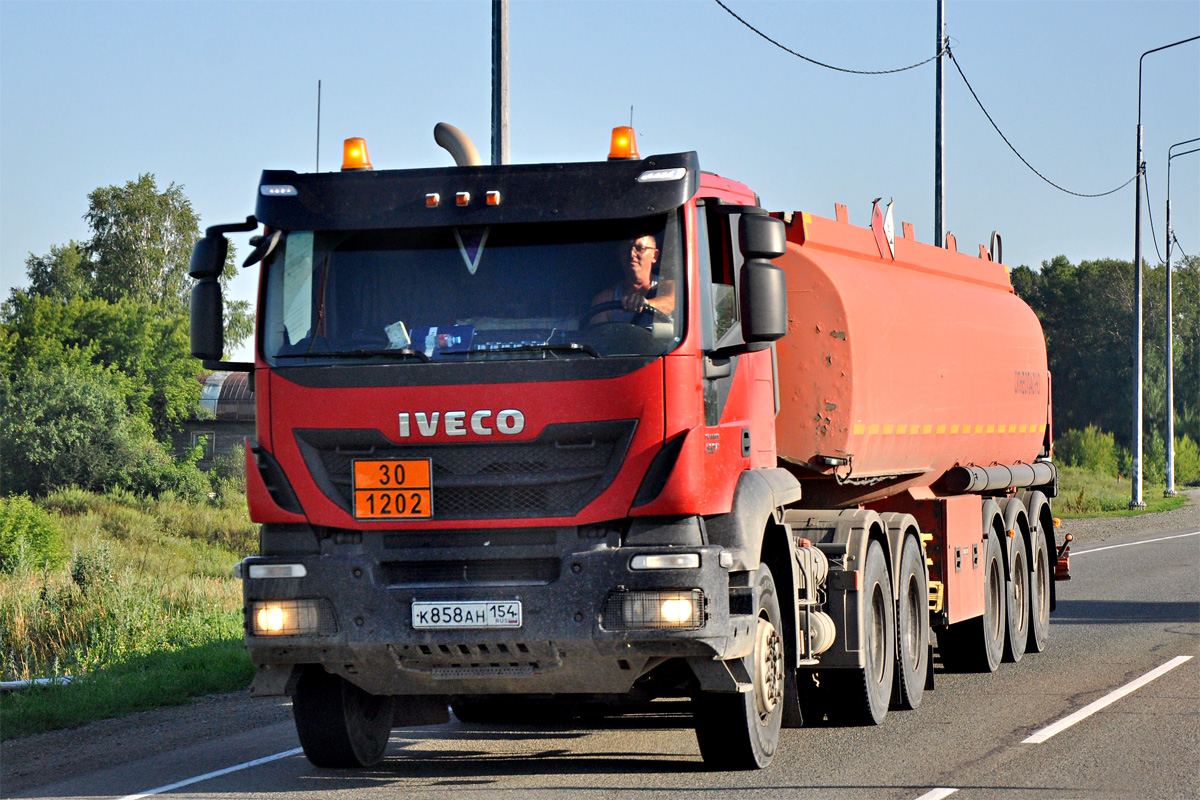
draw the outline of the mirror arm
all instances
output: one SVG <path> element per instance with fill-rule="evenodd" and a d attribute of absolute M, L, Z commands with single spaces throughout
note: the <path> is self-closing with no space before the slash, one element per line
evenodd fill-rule
<path fill-rule="evenodd" d="M 729 358 L 768 349 L 771 347 L 771 342 L 755 342 L 749 343 L 743 342 L 739 342 L 710 351 L 706 353 L 706 357 L 713 360 Z"/>
<path fill-rule="evenodd" d="M 245 372 L 252 373 L 255 368 L 255 362 L 240 362 L 205 359 L 202 361 L 203 369 L 214 371 Z"/>

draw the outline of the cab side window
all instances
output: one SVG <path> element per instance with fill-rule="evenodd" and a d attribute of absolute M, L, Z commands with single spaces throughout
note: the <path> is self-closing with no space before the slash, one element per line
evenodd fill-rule
<path fill-rule="evenodd" d="M 718 345 L 727 332 L 739 321 L 739 307 L 736 296 L 735 279 L 740 255 L 735 245 L 736 215 L 721 212 L 711 206 L 703 210 L 707 218 L 709 257 L 711 267 L 712 301 L 715 341 Z"/>

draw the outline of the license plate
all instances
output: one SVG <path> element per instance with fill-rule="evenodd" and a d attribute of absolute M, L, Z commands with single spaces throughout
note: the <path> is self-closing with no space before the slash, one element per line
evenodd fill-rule
<path fill-rule="evenodd" d="M 431 460 L 427 459 L 408 460 L 354 460 L 352 469 L 355 518 L 365 520 L 426 519 L 432 516 Z"/>
<path fill-rule="evenodd" d="M 414 601 L 412 605 L 412 624 L 414 628 L 520 628 L 522 624 L 522 605 L 520 601 L 480 601 L 436 602 Z"/>

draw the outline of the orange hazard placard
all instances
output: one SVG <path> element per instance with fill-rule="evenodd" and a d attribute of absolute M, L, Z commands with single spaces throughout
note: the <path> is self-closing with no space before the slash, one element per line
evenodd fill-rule
<path fill-rule="evenodd" d="M 354 514 L 357 519 L 383 519 L 432 518 L 431 464 L 429 459 L 414 460 L 356 460 L 353 464 Z"/>

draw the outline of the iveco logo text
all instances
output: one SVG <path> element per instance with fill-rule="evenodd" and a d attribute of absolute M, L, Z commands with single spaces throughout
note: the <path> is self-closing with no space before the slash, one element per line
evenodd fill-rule
<path fill-rule="evenodd" d="M 412 437 L 412 424 L 415 420 L 416 431 L 423 437 L 432 437 L 437 435 L 440 421 L 444 435 L 450 436 L 462 436 L 468 434 L 468 424 L 470 432 L 482 436 L 489 436 L 496 432 L 507 435 L 515 435 L 521 433 L 525 425 L 525 418 L 521 411 L 514 409 L 505 409 L 495 414 L 490 410 L 479 410 L 470 414 L 469 420 L 465 411 L 399 413 L 399 434 L 402 439 Z"/>

